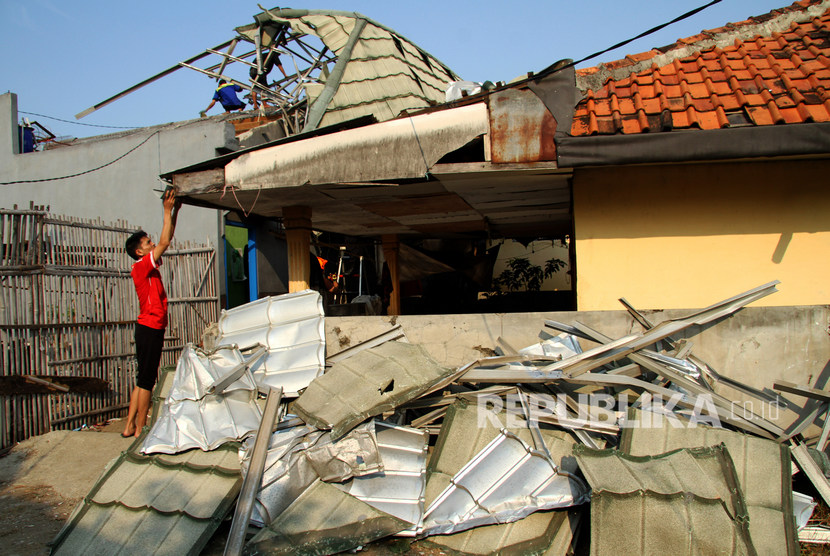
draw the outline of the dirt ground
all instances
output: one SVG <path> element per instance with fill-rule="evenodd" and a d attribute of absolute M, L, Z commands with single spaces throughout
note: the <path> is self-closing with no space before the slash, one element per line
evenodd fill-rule
<path fill-rule="evenodd" d="M 0 459 L 0 545 L 4 554 L 25 556 L 34 555 L 42 556 L 49 553 L 48 543 L 53 540 L 71 514 L 75 506 L 81 502 L 109 462 L 130 446 L 131 440 L 120 437 L 123 421 L 115 420 L 109 423 L 80 431 L 55 431 L 23 441 Z"/>
<path fill-rule="evenodd" d="M 80 431 L 55 431 L 21 442 L 0 458 L 0 553 L 9 556 L 43 556 L 49 554 L 49 544 L 56 536 L 71 515 L 73 510 L 83 499 L 110 462 L 131 445 L 131 439 L 122 438 L 123 420 L 117 419 Z M 445 552 L 409 544 L 408 540 L 397 539 L 376 543 L 360 553 L 369 556 L 396 554 L 410 556 L 441 556 Z M 202 552 L 203 556 L 219 556 L 223 553 L 230 523 L 223 523 Z"/>

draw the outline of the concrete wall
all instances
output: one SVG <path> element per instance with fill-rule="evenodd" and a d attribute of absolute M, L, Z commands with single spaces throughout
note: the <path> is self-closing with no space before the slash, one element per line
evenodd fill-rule
<path fill-rule="evenodd" d="M 830 161 L 820 160 L 639 166 L 575 170 L 573 180 L 576 264 L 577 309 L 584 310 L 618 309 L 617 297 L 624 296 L 637 306 L 655 308 L 703 307 L 717 300 L 777 279 L 781 281 L 780 293 L 757 302 L 761 305 L 812 305 L 830 303 L 830 190 L 826 187 Z"/>
<path fill-rule="evenodd" d="M 108 167 L 79 177 L 36 183 L 27 183 L 1 186 L 0 208 L 11 208 L 16 204 L 23 209 L 28 208 L 31 200 L 37 205 L 48 205 L 53 213 L 88 218 L 101 218 L 106 222 L 123 219 L 136 228 L 141 227 L 156 237 L 161 230 L 162 208 L 159 193 L 152 190 L 163 188 L 157 175 L 212 158 L 218 149 L 234 148 L 236 144 L 231 124 L 207 120 L 195 120 L 78 140 L 77 144 L 48 151 L 20 154 L 16 139 L 18 119 L 16 94 L 8 93 L 0 95 L 0 182 L 65 176 L 85 171 L 113 161 L 155 133 L 159 132 L 133 152 Z M 218 246 L 218 211 L 185 206 L 177 226 L 176 239 L 204 242 L 208 239 Z"/>
<path fill-rule="evenodd" d="M 693 344 L 691 353 L 703 360 L 719 373 L 759 389 L 772 388 L 774 380 L 780 379 L 830 390 L 830 306 L 772 307 L 750 306 L 742 309 L 733 315 L 704 327 L 692 327 L 674 337 L 689 339 Z M 492 354 L 500 336 L 518 350 L 539 341 L 540 335 L 558 333 L 543 326 L 546 319 L 572 324 L 579 321 L 613 338 L 644 331 L 625 311 L 581 311 L 576 312 L 374 317 L 326 317 L 326 343 L 329 356 L 390 329 L 396 323 L 402 326 L 410 342 L 420 344 L 443 366 L 457 367 Z M 755 412 L 785 427 L 793 421 L 807 400 L 791 395 L 784 396 L 794 403 L 792 411 L 778 410 L 719 383 L 714 390 L 739 404 L 749 403 Z M 643 311 L 653 323 L 687 316 L 692 310 Z M 580 339 L 584 351 L 594 347 L 593 343 Z"/>

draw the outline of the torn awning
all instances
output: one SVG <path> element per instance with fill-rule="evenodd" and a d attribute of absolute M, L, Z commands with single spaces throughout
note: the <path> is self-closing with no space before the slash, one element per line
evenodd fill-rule
<path fill-rule="evenodd" d="M 370 181 L 375 180 L 397 180 L 423 177 L 431 166 L 438 162 L 444 155 L 463 146 L 476 137 L 489 132 L 488 112 L 484 102 L 472 105 L 389 121 L 296 142 L 284 144 L 247 153 L 229 163 L 225 168 L 225 184 L 242 190 Z"/>

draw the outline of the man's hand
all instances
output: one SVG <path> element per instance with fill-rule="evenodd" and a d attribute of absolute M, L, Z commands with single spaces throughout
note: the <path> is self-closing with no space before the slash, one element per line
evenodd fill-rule
<path fill-rule="evenodd" d="M 181 205 L 181 201 L 177 201 L 176 197 L 175 193 L 175 189 L 171 187 L 166 190 L 163 197 L 163 205 L 165 212 L 171 212 L 176 204 L 177 202 Z"/>

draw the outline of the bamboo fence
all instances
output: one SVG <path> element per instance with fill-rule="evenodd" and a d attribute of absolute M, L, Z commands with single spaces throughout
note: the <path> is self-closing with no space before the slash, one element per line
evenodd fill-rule
<path fill-rule="evenodd" d="M 45 379 L 60 385 L 61 377 L 84 377 L 106 381 L 105 392 L 59 391 L 38 394 L 10 393 L 0 394 L 0 450 L 29 437 L 57 429 L 72 429 L 124 414 L 135 379 L 134 327 L 139 308 L 130 272 L 132 261 L 123 249 L 126 236 L 136 230 L 122 220 L 110 225 L 100 221 L 53 215 L 39 207 L 31 206 L 29 210 L 0 209 L 0 380 L 4 377 L 23 377 L 32 383 Z M 216 250 L 208 244 L 174 243 L 165 254 L 160 270 L 168 295 L 169 320 L 161 365 L 175 364 L 182 347 L 189 342 L 200 343 L 203 329 L 218 318 L 219 302 L 216 278 Z"/>

